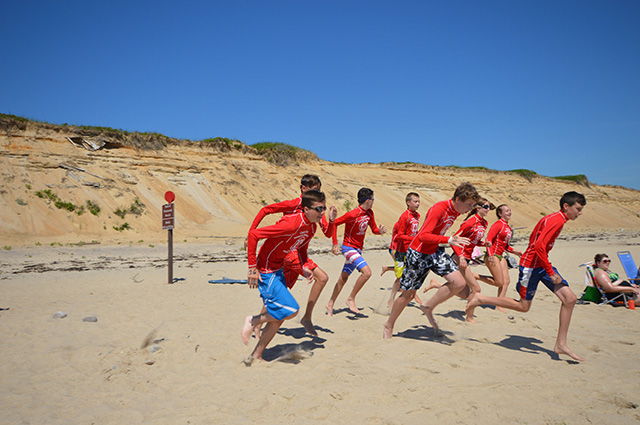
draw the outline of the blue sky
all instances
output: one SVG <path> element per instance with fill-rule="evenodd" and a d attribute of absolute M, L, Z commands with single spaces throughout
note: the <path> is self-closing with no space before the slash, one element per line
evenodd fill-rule
<path fill-rule="evenodd" d="M 3 86 L 0 98 L 0 112 L 53 123 L 106 126 L 133 131 L 159 132 L 171 137 L 194 140 L 216 137 L 234 138 L 249 144 L 267 141 L 287 143 L 313 151 L 325 160 L 349 162 L 413 161 L 433 165 L 483 166 L 500 170 L 526 168 L 548 176 L 584 174 L 594 183 L 640 187 L 640 1 L 545 0 L 405 1 L 181 1 L 84 1 L 5 1 L 2 8 L 0 76 Z"/>

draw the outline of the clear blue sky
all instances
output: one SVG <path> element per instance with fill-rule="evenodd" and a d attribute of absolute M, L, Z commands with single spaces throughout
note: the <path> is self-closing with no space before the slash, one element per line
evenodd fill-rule
<path fill-rule="evenodd" d="M 0 112 L 52 123 L 106 126 L 133 131 L 158 132 L 174 138 L 197 140 L 213 137 L 235 138 L 249 144 L 267 141 L 283 142 L 313 151 L 325 160 L 351 162 L 411 161 L 434 165 L 482 166 L 502 170 L 526 168 L 548 176 L 586 174 L 592 182 L 640 188 L 640 0 L 376 1 L 323 0 L 267 1 L 85 1 L 3 1 L 0 40 Z"/>

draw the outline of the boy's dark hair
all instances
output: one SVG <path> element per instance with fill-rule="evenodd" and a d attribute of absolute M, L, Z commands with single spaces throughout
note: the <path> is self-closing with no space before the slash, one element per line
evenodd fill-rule
<path fill-rule="evenodd" d="M 321 185 L 321 182 L 318 176 L 310 174 L 305 174 L 301 179 L 301 188 L 302 186 L 309 187 L 314 187 L 318 186 L 320 189 Z"/>
<path fill-rule="evenodd" d="M 313 189 L 306 192 L 302 195 L 302 199 L 301 206 L 310 208 L 313 203 L 318 202 L 324 202 L 326 198 L 324 193 L 317 190 Z"/>
<path fill-rule="evenodd" d="M 454 200 L 457 198 L 463 202 L 470 199 L 474 200 L 475 203 L 479 200 L 479 196 L 477 190 L 472 184 L 468 182 L 464 182 L 457 187 L 452 198 Z"/>
<path fill-rule="evenodd" d="M 411 192 L 407 194 L 405 198 L 405 203 L 410 201 L 413 197 L 419 198 L 419 194 L 418 194 L 414 192 Z"/>
<path fill-rule="evenodd" d="M 357 196 L 359 205 L 360 204 L 361 204 L 368 200 L 373 198 L 374 193 L 373 190 L 372 190 L 368 188 L 364 187 L 359 190 Z"/>
<path fill-rule="evenodd" d="M 575 203 L 579 203 L 580 205 L 585 206 L 586 204 L 586 199 L 584 195 L 574 191 L 571 191 L 564 194 L 560 200 L 560 208 L 562 209 L 565 203 L 569 205 L 569 206 L 573 206 Z"/>

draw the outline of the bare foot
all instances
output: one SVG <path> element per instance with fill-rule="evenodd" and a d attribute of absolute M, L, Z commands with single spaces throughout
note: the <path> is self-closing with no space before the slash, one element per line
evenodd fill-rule
<path fill-rule="evenodd" d="M 582 357 L 573 352 L 568 346 L 561 346 L 557 344 L 554 348 L 554 352 L 558 354 L 564 354 L 569 356 L 575 360 L 580 361 L 582 361 L 586 360 Z"/>
<path fill-rule="evenodd" d="M 441 334 L 439 330 L 438 326 L 433 316 L 432 309 L 421 304 L 419 307 L 427 317 L 427 318 L 433 329 L 433 332 L 434 336 L 440 336 Z"/>
<path fill-rule="evenodd" d="M 247 316 L 246 316 L 244 324 L 241 331 L 241 336 L 244 344 L 247 345 L 249 341 L 252 331 L 254 331 L 254 327 L 252 323 L 252 316 L 251 315 Z"/>
<path fill-rule="evenodd" d="M 393 336 L 393 329 L 387 326 L 389 325 L 385 322 L 385 323 L 383 326 L 383 339 L 391 339 Z"/>
<path fill-rule="evenodd" d="M 419 304 L 422 304 L 422 301 L 417 294 L 417 292 L 414 296 L 414 301 Z"/>
<path fill-rule="evenodd" d="M 444 284 L 434 279 L 431 279 L 429 285 L 424 288 L 423 292 L 425 293 L 429 290 L 439 288 Z"/>
<path fill-rule="evenodd" d="M 473 293 L 469 296 L 468 300 L 467 305 L 465 308 L 466 319 L 465 321 L 469 323 L 475 323 L 474 314 L 475 308 L 479 305 L 477 294 Z"/>
<path fill-rule="evenodd" d="M 318 335 L 311 321 L 303 318 L 300 322 L 304 328 L 307 333 L 313 336 L 318 336 Z"/>
<path fill-rule="evenodd" d="M 386 266 L 382 266 L 381 275 L 381 276 L 384 275 L 384 274 L 387 270 Z"/>
<path fill-rule="evenodd" d="M 504 313 L 506 313 L 506 310 L 504 308 L 496 306 L 495 309 L 497 311 Z"/>
<path fill-rule="evenodd" d="M 356 314 L 360 314 L 360 311 L 357 306 L 354 299 L 347 299 L 346 304 L 351 312 L 352 312 Z"/>
<path fill-rule="evenodd" d="M 243 360 L 243 364 L 248 367 L 252 366 L 253 363 L 257 361 L 261 361 L 259 362 L 265 361 L 261 358 L 257 358 L 252 356 L 250 356 Z"/>
<path fill-rule="evenodd" d="M 327 304 L 326 307 L 328 317 L 329 316 L 333 316 L 334 312 L 333 309 L 334 303 L 331 299 Z"/>

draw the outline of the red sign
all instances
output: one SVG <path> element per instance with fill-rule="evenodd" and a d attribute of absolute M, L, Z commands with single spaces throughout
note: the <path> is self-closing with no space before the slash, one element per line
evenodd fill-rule
<path fill-rule="evenodd" d="M 167 191 L 164 196 L 166 201 L 169 203 L 172 203 L 175 199 L 175 194 L 171 191 Z"/>
<path fill-rule="evenodd" d="M 162 205 L 162 229 L 173 229 L 175 224 L 174 215 L 174 208 L 175 204 L 170 203 Z M 171 191 L 167 193 L 172 193 Z"/>

